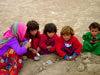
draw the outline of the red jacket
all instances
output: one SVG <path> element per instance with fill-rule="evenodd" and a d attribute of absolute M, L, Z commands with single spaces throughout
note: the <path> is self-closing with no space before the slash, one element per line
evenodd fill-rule
<path fill-rule="evenodd" d="M 39 47 L 45 50 L 46 50 L 48 45 L 47 46 L 47 41 L 48 43 L 49 39 L 46 34 L 42 34 L 39 44 Z M 50 42 L 53 42 L 54 44 L 50 50 L 50 52 L 54 52 L 56 49 L 56 44 L 58 40 L 59 37 L 56 33 L 51 39 L 50 37 Z"/>
<path fill-rule="evenodd" d="M 26 32 L 25 37 L 27 40 L 32 39 L 31 46 L 31 48 L 33 48 L 37 50 L 37 48 L 39 45 L 39 41 L 41 37 L 41 35 L 39 31 L 38 30 L 37 36 L 32 38 L 32 36 L 31 38 L 29 33 L 27 33 Z"/>
<path fill-rule="evenodd" d="M 64 57 L 67 53 L 62 51 L 61 49 L 64 44 L 65 43 L 72 44 L 75 48 L 76 50 L 74 51 L 78 54 L 80 54 L 80 53 L 82 49 L 82 45 L 79 41 L 75 36 L 72 36 L 70 40 L 69 41 L 65 41 L 61 35 L 58 42 L 57 41 L 56 49 L 57 53 L 61 56 Z"/>

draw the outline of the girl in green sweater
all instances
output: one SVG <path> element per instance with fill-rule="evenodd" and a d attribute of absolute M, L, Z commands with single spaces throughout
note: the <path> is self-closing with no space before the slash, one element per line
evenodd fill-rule
<path fill-rule="evenodd" d="M 90 24 L 89 28 L 90 32 L 85 33 L 82 38 L 83 38 L 84 42 L 83 44 L 83 48 L 82 51 L 85 52 L 89 52 L 95 54 L 100 55 L 100 31 L 99 33 L 100 29 L 100 24 L 99 24 L 95 22 L 91 24 Z"/>

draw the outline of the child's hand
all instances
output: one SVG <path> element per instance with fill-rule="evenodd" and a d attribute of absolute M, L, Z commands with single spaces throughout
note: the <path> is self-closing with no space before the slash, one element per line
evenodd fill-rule
<path fill-rule="evenodd" d="M 53 47 L 50 45 L 51 46 L 47 46 L 47 49 L 49 49 Z"/>
<path fill-rule="evenodd" d="M 72 56 L 68 56 L 67 59 L 68 60 L 70 61 L 75 59 L 77 57 L 74 55 Z"/>
<path fill-rule="evenodd" d="M 100 41 L 94 41 L 94 43 L 98 43 Z"/>
<path fill-rule="evenodd" d="M 30 51 L 34 54 L 38 53 L 38 51 L 32 48 L 29 48 L 29 52 Z"/>
<path fill-rule="evenodd" d="M 37 50 L 33 49 L 32 52 L 34 54 L 38 53 L 37 52 Z"/>
<path fill-rule="evenodd" d="M 73 55 L 72 57 L 72 61 L 73 60 L 78 56 Z"/>
<path fill-rule="evenodd" d="M 68 61 L 70 61 L 69 55 L 67 58 Z"/>
<path fill-rule="evenodd" d="M 29 48 L 29 51 L 33 51 L 33 48 Z"/>
<path fill-rule="evenodd" d="M 30 42 L 26 42 L 26 43 L 25 47 L 28 48 L 31 46 Z"/>
<path fill-rule="evenodd" d="M 37 48 L 37 54 L 39 52 L 39 48 Z"/>
<path fill-rule="evenodd" d="M 94 43 L 94 41 L 90 40 L 90 43 Z"/>

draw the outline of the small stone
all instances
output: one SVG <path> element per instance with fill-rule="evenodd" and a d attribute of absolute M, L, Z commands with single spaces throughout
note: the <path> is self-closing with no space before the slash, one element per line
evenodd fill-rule
<path fill-rule="evenodd" d="M 40 71 L 44 70 L 42 69 L 44 68 L 40 67 Z"/>
<path fill-rule="evenodd" d="M 43 62 L 43 66 L 47 65 L 46 64 L 46 62 Z"/>
<path fill-rule="evenodd" d="M 79 67 L 78 65 L 78 70 L 80 71 L 84 71 L 85 67 L 84 64 L 80 63 Z"/>
<path fill-rule="evenodd" d="M 44 67 L 43 65 L 42 68 L 41 66 L 39 70 L 42 71 L 46 69 L 45 65 Z"/>
<path fill-rule="evenodd" d="M 50 12 L 51 14 L 55 14 L 57 12 L 51 11 Z"/>
<path fill-rule="evenodd" d="M 50 60 L 46 61 L 47 64 L 52 64 L 54 63 Z"/>

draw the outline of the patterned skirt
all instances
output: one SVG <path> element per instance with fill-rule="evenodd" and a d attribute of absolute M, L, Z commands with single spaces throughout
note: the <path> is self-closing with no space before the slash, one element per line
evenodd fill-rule
<path fill-rule="evenodd" d="M 13 49 L 9 49 L 1 58 L 0 56 L 0 75 L 18 75 L 18 73 L 23 66 L 22 57 L 23 56 L 18 56 L 14 51 Z"/>

